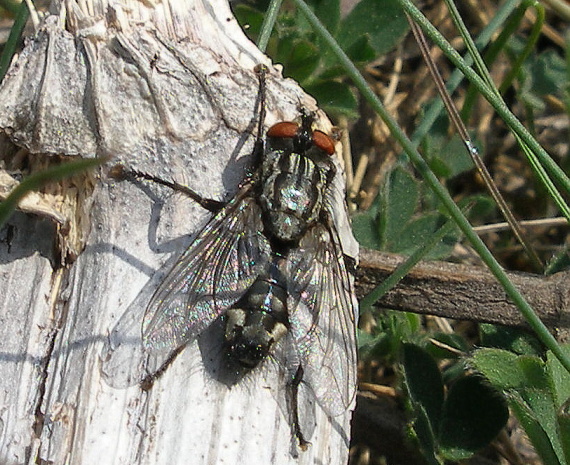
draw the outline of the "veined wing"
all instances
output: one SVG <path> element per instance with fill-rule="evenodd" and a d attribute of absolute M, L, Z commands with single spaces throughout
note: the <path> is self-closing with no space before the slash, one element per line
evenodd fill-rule
<path fill-rule="evenodd" d="M 155 292 L 148 305 L 145 313 L 142 332 L 145 349 L 150 352 L 155 351 L 175 350 L 197 336 L 207 327 L 227 308 L 239 299 L 251 285 L 268 260 L 270 248 L 266 238 L 262 234 L 261 211 L 255 200 L 250 195 L 251 186 L 246 186 L 233 200 L 209 221 L 186 251 L 180 258 Z"/>
<path fill-rule="evenodd" d="M 299 248 L 289 254 L 290 267 L 288 289 L 290 295 L 288 304 L 290 314 L 291 336 L 304 371 L 303 380 L 311 387 L 319 404 L 332 416 L 340 415 L 348 409 L 356 393 L 356 342 L 355 338 L 357 309 L 354 303 L 352 285 L 344 263 L 344 258 L 337 233 L 332 227 L 316 224 L 301 241 Z"/>

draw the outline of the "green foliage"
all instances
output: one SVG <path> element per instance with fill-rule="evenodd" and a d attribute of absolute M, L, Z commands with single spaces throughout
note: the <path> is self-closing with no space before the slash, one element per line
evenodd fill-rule
<path fill-rule="evenodd" d="M 401 167 L 397 167 L 389 175 L 376 202 L 368 211 L 358 213 L 353 216 L 353 230 L 356 238 L 363 247 L 409 255 L 435 233 L 447 219 L 446 215 L 435 210 L 419 212 L 421 204 L 430 205 L 434 208 L 440 206 L 428 190 L 424 189 L 422 183 L 414 178 L 408 171 Z M 438 245 L 430 250 L 426 257 L 432 259 L 448 257 L 455 243 L 460 239 L 460 233 L 456 229 L 445 235 Z M 490 204 L 488 198 L 480 196 L 476 196 L 462 200 L 464 205 L 470 204 L 480 216 L 490 210 Z"/>
<path fill-rule="evenodd" d="M 551 258 L 545 270 L 545 275 L 551 275 L 557 272 L 565 270 L 570 268 L 570 252 L 568 246 L 565 246 L 557 253 Z"/>
<path fill-rule="evenodd" d="M 356 49 L 355 44 L 361 43 L 363 37 L 367 38 L 370 45 L 378 57 L 384 55 L 392 49 L 408 30 L 408 25 L 404 14 L 398 2 L 391 0 L 380 1 L 376 0 L 363 0 L 358 3 L 341 23 L 339 28 L 339 32 L 336 38 L 345 50 Z"/>
<path fill-rule="evenodd" d="M 552 49 L 548 49 L 540 53 L 532 53 L 523 64 L 519 74 L 520 85 L 518 88 L 518 93 L 521 100 L 531 107 L 537 110 L 545 110 L 544 96 L 551 95 L 563 99 L 568 83 L 568 73 L 567 64 L 564 58 L 556 51 Z M 524 44 L 522 40 L 517 40 L 513 39 L 510 48 L 511 53 L 516 56 L 520 51 Z"/>
<path fill-rule="evenodd" d="M 306 91 L 317 99 L 320 107 L 332 115 L 343 115 L 353 118 L 358 117 L 358 103 L 353 90 L 347 82 L 345 72 L 317 34 L 310 28 L 302 14 L 293 8 L 285 9 L 278 19 L 268 46 L 267 52 L 275 62 L 283 65 L 285 75 L 296 79 Z M 307 2 L 320 20 L 334 37 L 345 52 L 356 65 L 363 65 L 393 49 L 408 31 L 408 25 L 402 10 L 396 0 L 361 0 L 346 17 L 341 18 L 339 0 L 313 0 Z M 258 36 L 268 1 L 259 1 L 248 4 L 241 4 L 235 7 L 234 12 L 240 23 L 248 26 L 246 31 L 254 41 Z"/>
<path fill-rule="evenodd" d="M 403 348 L 403 364 L 406 387 L 409 395 L 411 408 L 416 418 L 413 428 L 417 438 L 426 457 L 431 458 L 430 462 L 436 462 L 435 450 L 439 457 L 451 460 L 459 460 L 468 458 L 491 441 L 505 425 L 508 419 L 508 409 L 504 398 L 480 376 L 462 376 L 452 382 L 448 390 L 444 395 L 444 382 L 435 360 L 423 349 L 413 344 L 405 344 Z"/>
<path fill-rule="evenodd" d="M 553 464 L 567 465 L 569 456 L 570 432 L 568 418 L 568 405 L 570 401 L 570 379 L 567 372 L 557 359 L 550 351 L 546 355 L 546 359 L 533 355 L 522 354 L 518 355 L 510 351 L 499 349 L 482 348 L 475 351 L 469 361 L 471 365 L 486 376 L 492 385 L 504 392 L 511 408 L 521 423 L 537 451 L 546 463 Z M 570 355 L 570 345 L 563 348 Z"/>
<path fill-rule="evenodd" d="M 527 331 L 519 329 L 489 324 L 479 323 L 480 340 L 481 346 L 504 349 L 520 355 L 524 354 L 529 355 L 544 356 L 544 349 L 536 337 Z"/>
<path fill-rule="evenodd" d="M 422 342 L 418 337 L 421 329 L 421 318 L 416 314 L 386 310 L 382 316 L 376 320 L 377 326 L 372 334 L 360 332 L 358 336 L 359 346 L 359 353 L 363 359 L 373 358 L 377 360 L 383 360 L 387 363 L 394 363 L 399 359 L 401 351 L 402 344 L 408 341 Z"/>
<path fill-rule="evenodd" d="M 458 460 L 467 458 L 493 440 L 502 428 L 506 425 L 509 415 L 507 404 L 503 397 L 480 376 L 465 376 L 454 383 L 449 390 L 444 404 L 441 424 L 439 432 L 441 455 L 450 460 Z"/>
<path fill-rule="evenodd" d="M 430 131 L 422 140 L 422 147 L 426 160 L 436 175 L 443 178 L 448 179 L 458 176 L 471 170 L 474 168 L 474 164 L 465 147 L 464 143 L 456 133 L 450 138 L 448 133 L 449 129 L 449 122 L 447 117 L 442 116 L 435 122 Z M 472 136 L 476 143 L 476 147 L 481 154 L 483 151 L 482 143 Z"/>

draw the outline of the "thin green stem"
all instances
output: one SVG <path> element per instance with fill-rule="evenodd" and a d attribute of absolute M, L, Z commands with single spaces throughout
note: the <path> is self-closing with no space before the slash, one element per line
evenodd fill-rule
<path fill-rule="evenodd" d="M 16 50 L 19 45 L 22 33 L 29 15 L 29 11 L 25 2 L 22 2 L 19 6 L 18 12 L 16 16 L 15 21 L 12 27 L 7 41 L 0 57 L 0 82 L 2 81 L 10 65 L 13 56 Z"/>
<path fill-rule="evenodd" d="M 507 19 L 506 19 L 498 36 L 490 46 L 485 55 L 484 61 L 489 68 L 494 62 L 501 51 L 505 50 L 508 41 L 511 37 L 518 29 L 528 7 L 527 1 L 525 1 L 517 7 L 513 15 Z M 477 88 L 472 84 L 469 85 L 462 111 L 462 117 L 465 121 L 471 112 L 471 109 L 475 101 L 477 94 Z M 470 65 L 473 60 L 467 61 L 466 62 Z M 470 54 L 466 55 L 471 58 Z M 457 69 L 456 72 L 461 73 Z"/>
<path fill-rule="evenodd" d="M 524 50 L 518 55 L 509 72 L 499 87 L 499 92 L 502 94 L 510 87 L 514 79 L 520 71 L 525 61 L 531 53 L 540 37 L 545 18 L 545 8 L 535 0 L 532 0 L 523 2 L 523 5 L 531 6 L 535 9 L 536 15 L 536 20 L 533 25 L 529 36 L 525 42 Z"/>
<path fill-rule="evenodd" d="M 279 10 L 281 6 L 283 0 L 272 0 L 266 12 L 262 25 L 257 45 L 260 50 L 265 53 L 267 48 L 268 43 L 276 21 Z"/>
<path fill-rule="evenodd" d="M 459 13 L 453 0 L 444 0 L 450 12 L 451 17 L 459 32 L 464 42 L 471 57 L 472 57 L 474 66 L 480 76 L 489 88 L 489 89 L 498 94 L 498 92 L 483 59 L 480 54 L 468 30 Z"/>
<path fill-rule="evenodd" d="M 398 0 L 404 9 L 422 29 L 427 36 L 435 43 L 437 44 L 447 57 L 465 76 L 470 82 L 474 83 L 483 96 L 487 99 L 499 115 L 511 129 L 540 159 L 541 163 L 547 171 L 558 183 L 566 192 L 570 192 L 570 179 L 533 137 L 508 108 L 504 101 L 491 89 L 484 82 L 465 62 L 457 52 L 429 22 L 410 0 Z"/>
<path fill-rule="evenodd" d="M 495 201 L 502 214 L 509 224 L 516 238 L 522 245 L 536 272 L 542 272 L 544 267 L 538 255 L 526 237 L 497 187 L 473 143 L 463 122 L 451 98 L 447 93 L 443 84 L 443 80 L 437 68 L 431 59 L 425 39 L 421 30 L 415 23 L 411 22 L 413 31 L 417 38 L 421 49 L 433 77 L 451 120 L 458 132 L 466 147 L 471 158 L 491 195 Z M 498 95 L 499 94 L 481 56 L 452 0 L 445 0 L 448 5 L 455 24 L 456 24 L 465 43 L 479 71 L 491 89 Z"/>
<path fill-rule="evenodd" d="M 501 27 L 517 6 L 519 0 L 510 0 L 503 4 L 489 23 L 483 30 L 476 41 L 477 47 L 482 50 L 489 42 L 497 30 Z M 414 143 L 416 147 L 429 131 L 444 107 L 442 100 L 436 100 L 430 105 L 418 127 L 415 129 L 411 139 Z M 455 69 L 448 80 L 446 86 L 449 93 L 453 93 L 454 91 L 462 81 L 464 77 L 460 70 Z M 472 62 L 472 57 L 468 53 L 464 59 L 469 66 Z"/>
<path fill-rule="evenodd" d="M 360 305 L 361 311 L 370 307 L 391 289 L 399 283 L 420 260 L 448 234 L 456 227 L 454 221 L 446 221 L 434 234 L 430 235 L 427 241 L 419 246 L 404 262 L 394 269 L 392 273 L 378 286 L 367 295 L 360 300 Z"/>
<path fill-rule="evenodd" d="M 515 133 L 515 136 L 521 148 L 526 155 L 535 172 L 564 216 L 570 221 L 570 209 L 564 199 L 557 190 L 550 178 L 547 171 L 543 168 L 540 162 L 543 158 L 540 152 L 536 152 L 528 145 L 526 140 L 519 134 Z M 456 24 L 468 48 L 470 53 L 473 57 L 480 75 L 482 76 L 487 85 L 489 90 L 502 102 L 499 90 L 497 90 L 489 74 L 484 62 L 470 36 L 452 0 L 446 0 Z M 522 244 L 536 266 L 539 262 L 538 257 L 530 247 L 520 229 L 514 222 L 511 212 L 504 208 L 507 206 L 498 202 L 499 207 L 503 213 L 508 222 L 512 224 L 513 231 Z M 536 6 L 535 0 L 526 0 L 523 5 L 525 9 L 530 6 L 535 7 L 537 14 L 537 20 L 533 27 L 534 35 L 528 42 L 535 43 L 540 32 L 540 28 L 544 20 L 544 8 Z M 519 58 L 515 69 L 518 70 L 522 63 Z M 523 10 L 519 10 L 517 18 L 522 17 Z M 531 52 L 527 45 L 525 48 L 527 54 Z M 533 119 L 529 118 L 532 124 Z"/>

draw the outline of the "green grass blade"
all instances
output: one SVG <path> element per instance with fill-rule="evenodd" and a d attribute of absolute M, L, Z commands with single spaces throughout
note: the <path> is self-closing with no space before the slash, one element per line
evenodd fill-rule
<path fill-rule="evenodd" d="M 0 57 L 0 82 L 2 81 L 8 69 L 15 52 L 19 45 L 22 33 L 29 15 L 29 11 L 25 2 L 22 2 L 19 6 L 18 12 L 16 16 L 15 21 L 12 27 L 7 41 Z"/>
<path fill-rule="evenodd" d="M 261 28 L 259 36 L 257 45 L 260 50 L 265 53 L 272 32 L 277 18 L 278 13 L 282 3 L 282 0 L 272 0 L 266 12 Z"/>

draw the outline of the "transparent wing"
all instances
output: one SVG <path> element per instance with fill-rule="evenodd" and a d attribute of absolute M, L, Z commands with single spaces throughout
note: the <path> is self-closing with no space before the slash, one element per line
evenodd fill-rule
<path fill-rule="evenodd" d="M 223 311 L 237 301 L 251 285 L 268 260 L 270 247 L 262 232 L 261 211 L 253 198 L 249 196 L 249 189 L 245 189 L 209 221 L 159 286 L 148 304 L 144 317 L 142 334 L 146 352 L 162 352 L 176 349 L 194 338 L 213 322 Z"/>
<path fill-rule="evenodd" d="M 330 416 L 340 415 L 348 409 L 356 393 L 356 358 L 355 323 L 357 311 L 351 282 L 344 263 L 344 258 L 337 233 L 333 228 L 318 224 L 310 230 L 301 241 L 299 248 L 290 252 L 289 293 L 289 306 L 292 340 L 298 359 L 304 370 L 303 379 L 313 391 L 318 402 Z"/>

